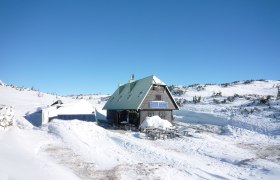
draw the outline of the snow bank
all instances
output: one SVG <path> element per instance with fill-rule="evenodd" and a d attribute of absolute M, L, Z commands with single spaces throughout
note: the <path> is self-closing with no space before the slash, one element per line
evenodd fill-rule
<path fill-rule="evenodd" d="M 63 121 L 55 119 L 48 124 L 48 131 L 54 134 L 60 138 L 65 142 L 70 145 L 71 149 L 73 149 L 75 153 L 79 154 L 83 159 L 87 161 L 94 162 L 95 168 L 100 169 L 110 169 L 121 163 L 120 162 L 123 156 L 124 158 L 126 154 L 122 154 L 116 153 L 122 151 L 114 142 L 110 137 L 110 132 L 98 126 L 93 122 L 85 122 L 77 120 L 67 121 Z"/>
<path fill-rule="evenodd" d="M 5 127 L 9 126 L 13 124 L 14 112 L 14 108 L 12 106 L 8 106 L 0 105 L 0 125 L 1 127 Z"/>
<path fill-rule="evenodd" d="M 106 120 L 107 118 L 107 110 L 104 110 L 100 108 L 97 108 L 95 109 L 96 119 L 101 120 Z"/>
<path fill-rule="evenodd" d="M 0 168 L 0 180 L 38 180 L 63 179 L 76 180 L 80 179 L 68 169 L 56 163 L 51 159 L 43 154 L 41 148 L 43 145 L 53 140 L 49 135 L 42 131 L 35 131 L 32 129 L 27 130 L 25 129 L 20 129 L 14 126 L 7 131 L 0 131 L 0 161 L 1 159 Z"/>
<path fill-rule="evenodd" d="M 142 123 L 140 127 L 143 128 L 151 127 L 158 128 L 171 128 L 172 126 L 172 125 L 168 120 L 162 119 L 158 116 L 153 116 L 151 117 L 146 117 Z"/>

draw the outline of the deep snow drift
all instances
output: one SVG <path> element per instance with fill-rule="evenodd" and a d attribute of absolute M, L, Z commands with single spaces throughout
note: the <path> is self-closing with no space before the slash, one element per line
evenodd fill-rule
<path fill-rule="evenodd" d="M 185 129 L 189 131 L 189 136 L 183 136 L 171 139 L 154 141 L 146 139 L 145 134 L 137 132 L 108 130 L 98 126 L 96 122 L 88 122 L 76 120 L 66 121 L 56 119 L 41 127 L 34 127 L 29 123 L 31 119 L 36 122 L 36 116 L 29 116 L 42 108 L 51 104 L 59 98 L 66 102 L 70 102 L 79 99 L 86 99 L 97 109 L 102 108 L 108 95 L 97 95 L 73 97 L 60 97 L 29 90 L 21 90 L 6 86 L 0 86 L 0 104 L 14 107 L 14 126 L 0 131 L 0 179 L 130 179 L 277 179 L 280 175 L 280 139 L 278 131 L 279 127 L 277 112 L 279 112 L 279 105 L 275 97 L 276 92 L 272 85 L 279 83 L 278 81 L 270 81 L 253 83 L 247 87 L 248 84 L 239 84 L 235 86 L 221 87 L 214 84 L 215 88 L 206 86 L 204 90 L 200 91 L 190 88 L 182 95 L 176 98 L 189 98 L 180 111 L 175 112 L 176 116 L 175 125 L 178 129 Z M 216 92 L 221 89 L 222 97 L 214 97 L 221 101 L 234 93 L 246 95 L 253 92 L 258 95 L 275 95 L 269 101 L 271 109 L 267 104 L 252 104 L 253 98 L 247 100 L 245 96 L 237 98 L 233 102 L 219 103 L 213 103 L 213 88 Z M 243 109 L 255 107 L 261 110 L 248 114 L 240 113 Z M 193 96 L 202 96 L 201 103 L 192 103 Z M 243 106 L 247 103 L 251 106 Z"/>
<path fill-rule="evenodd" d="M 158 128 L 164 129 L 169 128 L 173 127 L 172 126 L 172 125 L 168 120 L 162 119 L 158 116 L 156 115 L 157 116 L 147 117 L 146 117 L 140 126 L 140 127 L 144 129 L 149 127 Z"/>

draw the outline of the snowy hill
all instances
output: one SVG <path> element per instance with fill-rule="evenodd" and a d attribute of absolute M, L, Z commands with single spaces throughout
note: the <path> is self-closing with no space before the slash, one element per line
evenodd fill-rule
<path fill-rule="evenodd" d="M 177 115 L 182 115 L 187 112 L 195 116 L 195 113 L 201 112 L 221 117 L 219 122 L 212 122 L 209 117 L 208 120 L 201 120 L 200 123 L 206 123 L 224 125 L 231 125 L 265 134 L 278 135 L 280 134 L 280 97 L 277 98 L 278 92 L 278 87 L 280 87 L 280 81 L 263 80 L 259 81 L 254 81 L 245 81 L 215 85 L 202 85 L 180 86 L 172 86 L 171 89 L 176 98 L 177 102 L 182 106 L 183 111 L 177 113 Z M 192 122 L 192 118 L 188 116 L 188 122 Z M 196 118 L 194 121 L 199 122 Z"/>
<path fill-rule="evenodd" d="M 81 99 L 87 100 L 96 108 L 102 108 L 109 95 L 84 95 L 64 97 L 44 93 L 25 88 L 20 88 L 5 85 L 0 87 L 0 104 L 14 107 L 14 125 L 5 129 L 0 129 L 0 179 L 133 179 L 277 179 L 280 175 L 280 165 L 279 100 L 277 100 L 277 88 L 279 81 L 246 81 L 240 82 L 216 85 L 173 86 L 172 91 L 182 106 L 180 111 L 175 112 L 176 117 L 175 124 L 178 128 L 189 130 L 189 136 L 183 136 L 171 139 L 153 141 L 146 138 L 145 133 L 126 131 L 127 132 L 101 128 L 96 123 L 76 120 L 68 121 L 56 119 L 41 127 L 33 127 L 30 122 L 29 115 L 59 99 L 65 102 L 71 102 Z M 33 121 L 37 119 L 33 117 Z"/>

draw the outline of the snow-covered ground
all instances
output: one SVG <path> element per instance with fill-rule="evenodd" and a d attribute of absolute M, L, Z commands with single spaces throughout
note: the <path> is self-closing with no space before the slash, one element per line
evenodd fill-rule
<path fill-rule="evenodd" d="M 183 121 L 194 122 L 198 122 L 222 125 L 230 125 L 258 132 L 263 134 L 276 135 L 280 135 L 280 98 L 277 100 L 277 87 L 280 87 L 280 81 L 272 81 L 267 80 L 265 81 L 244 81 L 248 83 L 241 82 L 218 85 L 198 85 L 190 87 L 185 87 L 179 86 L 175 88 L 175 92 L 179 89 L 185 92 L 179 96 L 175 96 L 178 100 L 184 101 L 182 111 L 175 113 L 179 116 L 183 116 Z M 193 98 L 195 97 L 201 97 L 201 103 L 193 103 Z M 207 116 L 204 118 L 200 118 L 196 116 Z M 266 102 L 267 97 L 271 98 Z M 220 92 L 220 96 L 216 94 Z"/>
<path fill-rule="evenodd" d="M 26 90 L 20 91 L 12 87 L 0 86 L 0 104 L 14 107 L 14 126 L 0 131 L 0 179 L 278 179 L 280 175 L 280 151 L 279 120 L 277 114 L 279 110 L 279 102 L 275 99 L 277 92 L 273 86 L 280 81 L 270 81 L 268 82 L 253 82 L 253 84 L 239 84 L 227 87 L 221 87 L 217 85 L 206 86 L 204 90 L 198 91 L 194 88 L 190 88 L 182 95 L 176 98 L 185 98 L 188 102 L 184 104 L 180 111 L 175 112 L 176 118 L 175 124 L 181 129 L 189 130 L 189 136 L 184 136 L 171 139 L 153 141 L 145 138 L 145 134 L 137 132 L 123 132 L 108 130 L 99 126 L 94 122 L 88 122 L 76 120 L 66 121 L 56 119 L 46 125 L 39 127 L 33 126 L 36 116 L 29 117 L 41 108 L 51 104 L 58 98 L 65 102 L 70 102 L 82 98 L 62 97 L 41 93 Z M 213 91 L 222 93 L 222 97 L 216 97 L 220 101 L 235 94 L 244 95 L 252 94 L 263 95 L 273 95 L 270 105 L 253 103 L 254 99 L 247 100 L 245 97 L 237 98 L 233 102 L 219 103 L 213 103 Z M 95 95 L 94 97 L 82 97 L 92 103 L 95 108 L 101 109 L 108 95 Z M 190 102 L 194 96 L 202 96 L 201 102 L 196 104 Z M 242 113 L 243 108 L 256 108 L 261 109 L 248 113 Z"/>

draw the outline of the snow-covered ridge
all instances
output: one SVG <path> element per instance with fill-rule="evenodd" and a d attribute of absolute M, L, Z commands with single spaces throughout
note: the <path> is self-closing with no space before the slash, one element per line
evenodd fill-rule
<path fill-rule="evenodd" d="M 174 95 L 186 97 L 199 96 L 204 97 L 208 97 L 212 95 L 215 93 L 221 92 L 223 96 L 232 96 L 236 94 L 241 95 L 248 95 L 252 94 L 261 96 L 265 96 L 270 95 L 275 97 L 277 94 L 277 89 L 280 85 L 280 81 L 274 80 L 249 80 L 245 81 L 236 81 L 231 83 L 215 84 L 197 84 L 186 86 L 179 85 L 177 86 L 173 85 L 169 86 L 169 88 Z"/>
<path fill-rule="evenodd" d="M 178 104 L 185 110 L 189 111 L 189 115 L 199 112 L 201 112 L 210 114 L 224 118 L 218 122 L 211 122 L 209 118 L 200 122 L 216 124 L 231 125 L 265 134 L 272 134 L 270 135 L 280 134 L 280 94 L 279 89 L 280 85 L 280 81 L 270 80 L 260 80 L 254 81 L 250 80 L 246 81 L 220 84 L 193 85 L 187 86 L 170 86 L 171 90 Z M 179 111 L 176 115 L 180 115 Z M 189 117 L 189 122 L 191 121 Z"/>

